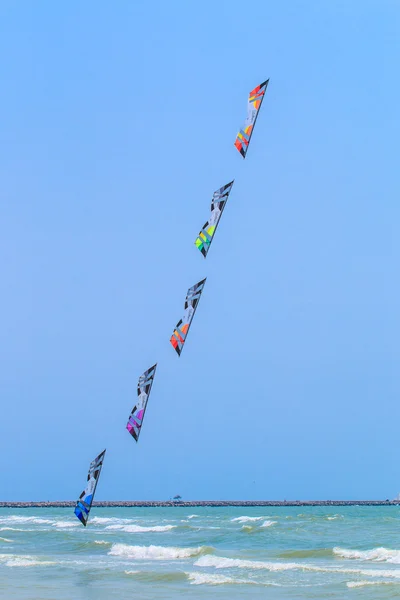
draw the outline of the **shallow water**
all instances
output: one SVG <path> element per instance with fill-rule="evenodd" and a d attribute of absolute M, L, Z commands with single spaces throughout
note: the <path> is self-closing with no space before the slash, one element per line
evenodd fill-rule
<path fill-rule="evenodd" d="M 326 507 L 230 508 L 171 508 L 93 508 L 87 529 L 83 528 L 70 509 L 0 509 L 0 598 L 22 600 L 101 600 L 137 598 L 143 600 L 202 598 L 242 599 L 246 593 L 246 598 L 336 600 L 356 599 L 397 598 L 400 594 L 400 507 Z"/>

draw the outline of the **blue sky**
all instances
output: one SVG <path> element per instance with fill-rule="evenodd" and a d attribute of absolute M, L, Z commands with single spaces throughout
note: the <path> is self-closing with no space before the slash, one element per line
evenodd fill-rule
<path fill-rule="evenodd" d="M 305 1 L 201 2 L 21 2 L 3 1 L 0 6 L 1 127 L 0 131 L 1 309 L 0 388 L 3 409 L 0 424 L 0 497 L 4 500 L 74 499 L 81 492 L 90 460 L 106 446 L 107 454 L 97 499 L 165 499 L 179 492 L 186 499 L 392 498 L 400 490 L 399 393 L 399 192 L 398 163 L 400 87 L 398 75 L 400 8 L 395 1 Z M 212 191 L 234 178 L 236 182 L 206 262 L 192 243 L 208 215 Z M 139 445 L 124 431 L 140 374 L 157 360 L 159 366 Z M 187 288 L 205 275 L 208 279 L 186 346 L 179 360 L 168 341 L 181 314 Z M 248 91 L 270 76 L 270 84 L 245 162 L 232 145 L 245 116 Z"/>

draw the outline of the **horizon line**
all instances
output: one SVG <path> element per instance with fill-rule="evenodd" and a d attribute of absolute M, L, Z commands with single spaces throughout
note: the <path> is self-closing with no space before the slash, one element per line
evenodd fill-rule
<path fill-rule="evenodd" d="M 100 508 L 117 507 L 194 507 L 241 507 L 274 506 L 278 507 L 283 506 L 353 506 L 400 506 L 400 497 L 399 499 L 373 500 L 258 500 L 194 500 L 188 501 L 182 500 L 154 501 L 135 501 L 125 500 L 95 501 L 92 506 Z M 63 501 L 0 501 L 0 508 L 65 508 L 74 507 L 77 501 L 69 500 Z"/>

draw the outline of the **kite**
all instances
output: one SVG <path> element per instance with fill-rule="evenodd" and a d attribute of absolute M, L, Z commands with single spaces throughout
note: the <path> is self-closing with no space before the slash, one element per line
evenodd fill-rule
<path fill-rule="evenodd" d="M 192 322 L 199 300 L 205 284 L 206 279 L 203 279 L 190 288 L 187 293 L 185 303 L 185 312 L 183 318 L 178 322 L 174 331 L 170 339 L 170 341 L 177 353 L 179 357 L 180 355 Z"/>
<path fill-rule="evenodd" d="M 86 528 L 86 526 L 99 478 L 103 463 L 104 457 L 106 450 L 103 450 L 90 464 L 87 480 L 87 485 L 85 489 L 81 494 L 76 504 L 74 513 Z"/>
<path fill-rule="evenodd" d="M 138 382 L 137 391 L 138 399 L 134 407 L 131 412 L 126 428 L 132 436 L 137 442 L 139 437 L 146 409 L 154 378 L 157 365 L 157 363 L 143 373 L 140 377 Z"/>
<path fill-rule="evenodd" d="M 258 115 L 269 81 L 269 79 L 264 82 L 252 90 L 249 95 L 247 111 L 247 117 L 244 125 L 237 135 L 234 145 L 244 158 L 245 158 Z"/>
<path fill-rule="evenodd" d="M 206 258 L 208 252 L 227 201 L 233 185 L 234 181 L 232 181 L 216 191 L 214 192 L 211 204 L 211 215 L 209 220 L 205 223 L 196 240 L 195 244 L 202 254 Z"/>

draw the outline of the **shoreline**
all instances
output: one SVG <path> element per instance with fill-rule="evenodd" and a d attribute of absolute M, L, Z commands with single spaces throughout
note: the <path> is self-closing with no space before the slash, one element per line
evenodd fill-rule
<path fill-rule="evenodd" d="M 209 507 L 286 507 L 329 506 L 400 506 L 400 500 L 330 500 L 314 501 L 311 500 L 307 501 L 181 501 L 177 502 L 169 501 L 101 501 L 93 502 L 93 507 L 103 508 L 142 507 L 148 508 L 149 507 Z M 0 508 L 69 508 L 76 506 L 76 501 L 42 501 L 34 502 L 0 501 Z"/>

